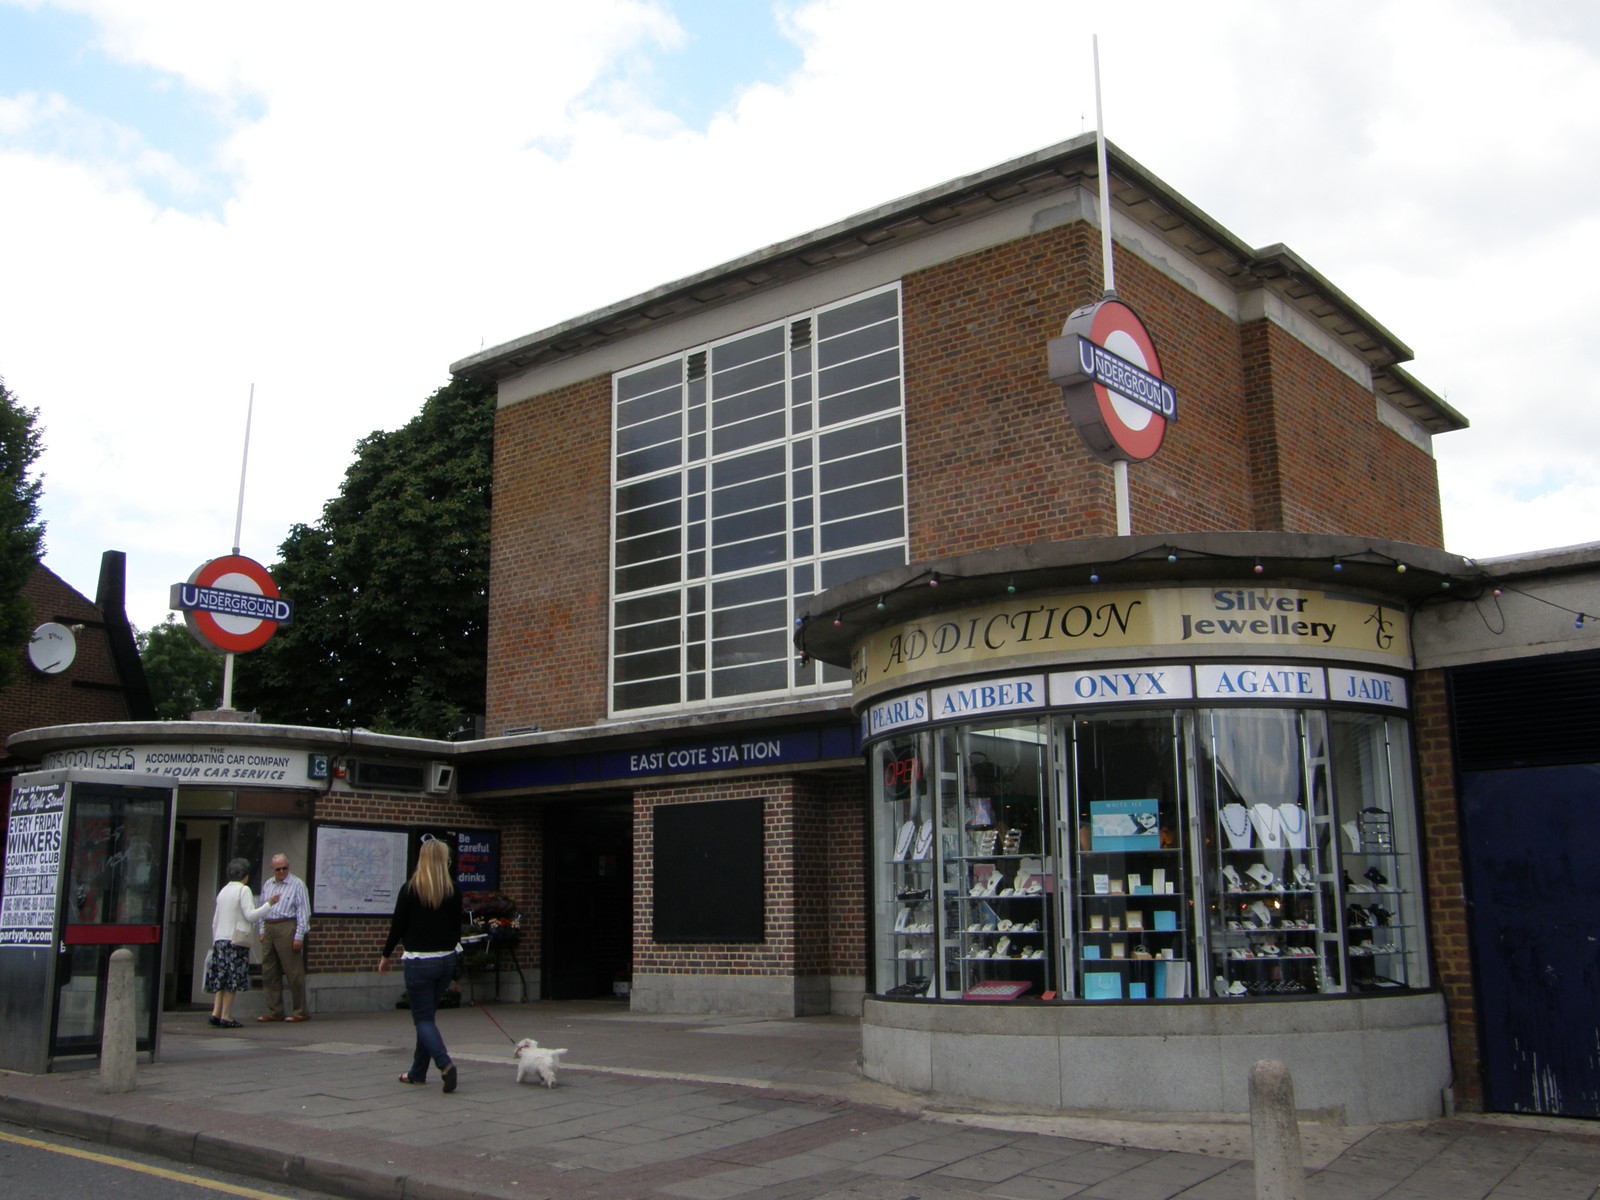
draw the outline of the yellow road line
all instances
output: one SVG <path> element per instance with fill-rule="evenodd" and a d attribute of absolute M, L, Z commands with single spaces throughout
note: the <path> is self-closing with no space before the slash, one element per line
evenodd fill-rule
<path fill-rule="evenodd" d="M 0 1140 L 103 1164 L 122 1168 L 161 1178 L 253 1200 L 285 1200 L 281 1195 L 241 1186 L 206 1179 L 196 1176 L 158 1167 L 148 1166 L 90 1151 L 72 1148 L 30 1138 L 0 1132 Z"/>

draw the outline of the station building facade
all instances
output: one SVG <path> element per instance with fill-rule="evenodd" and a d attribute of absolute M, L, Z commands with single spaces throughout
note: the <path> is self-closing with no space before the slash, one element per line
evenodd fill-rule
<path fill-rule="evenodd" d="M 1101 297 L 1099 176 L 1093 139 L 1082 138 L 917 194 L 456 363 L 454 371 L 498 386 L 485 737 L 469 743 L 338 744 L 333 730 L 306 733 L 334 761 L 451 768 L 443 790 L 361 787 L 356 776 L 308 787 L 299 822 L 313 879 L 322 827 L 486 830 L 497 834 L 497 885 L 521 906 L 520 985 L 543 997 L 626 993 L 634 1010 L 863 1015 L 864 1069 L 888 1083 L 944 1096 L 1078 1111 L 1242 1112 L 1248 1063 L 1271 1056 L 1291 1063 L 1301 1104 L 1355 1121 L 1399 1119 L 1494 1102 L 1482 950 L 1473 945 L 1456 708 L 1485 666 L 1595 690 L 1578 610 L 1598 608 L 1593 548 L 1499 564 L 1472 564 L 1444 550 L 1432 442 L 1466 421 L 1402 368 L 1409 349 L 1287 247 L 1251 248 L 1115 147 L 1108 154 L 1117 297 L 1143 318 L 1180 405 L 1158 454 L 1129 468 L 1131 532 L 1117 537 L 1114 479 L 1070 425 L 1045 349 L 1071 311 Z M 310 954 L 332 1002 L 355 1004 L 373 930 L 350 919 Z M 58 753 L 97 734 L 47 729 L 22 736 L 23 751 Z M 1581 728 L 1555 762 L 1586 796 Z M 1529 765 L 1510 743 L 1486 771 Z M 1500 1104 L 1553 1112 L 1546 1092 Z"/>

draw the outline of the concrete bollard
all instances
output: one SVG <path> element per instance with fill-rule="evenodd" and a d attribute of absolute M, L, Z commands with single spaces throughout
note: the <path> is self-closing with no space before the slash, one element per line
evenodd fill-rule
<path fill-rule="evenodd" d="M 1273 1059 L 1255 1062 L 1250 1072 L 1249 1087 L 1252 1145 L 1256 1200 L 1304 1200 L 1305 1181 L 1292 1078 L 1284 1063 Z"/>
<path fill-rule="evenodd" d="M 136 1083 L 136 1029 L 135 1024 L 134 955 L 128 948 L 119 948 L 110 955 L 107 978 L 100 1064 L 101 1092 L 120 1093 L 134 1090 Z"/>

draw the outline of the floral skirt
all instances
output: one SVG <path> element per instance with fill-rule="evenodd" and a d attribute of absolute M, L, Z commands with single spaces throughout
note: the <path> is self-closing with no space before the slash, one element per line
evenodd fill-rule
<path fill-rule="evenodd" d="M 208 994 L 224 991 L 231 992 L 249 991 L 249 951 L 247 947 L 235 946 L 230 940 L 215 940 L 206 960 L 203 989 Z"/>

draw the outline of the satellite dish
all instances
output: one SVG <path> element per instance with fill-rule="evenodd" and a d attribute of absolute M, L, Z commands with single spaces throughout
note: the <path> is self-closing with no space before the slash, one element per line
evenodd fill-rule
<path fill-rule="evenodd" d="M 47 622 L 39 626 L 33 631 L 28 648 L 28 656 L 31 664 L 43 674 L 58 674 L 67 670 L 74 660 L 76 652 L 76 642 L 73 632 L 67 627 L 55 622 Z"/>

